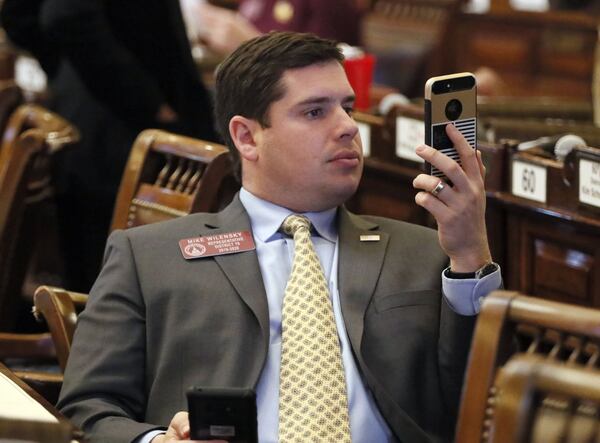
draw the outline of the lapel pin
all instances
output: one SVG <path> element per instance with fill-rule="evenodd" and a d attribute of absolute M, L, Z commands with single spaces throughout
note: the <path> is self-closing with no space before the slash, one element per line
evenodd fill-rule
<path fill-rule="evenodd" d="M 360 235 L 360 241 L 363 242 L 373 242 L 380 241 L 380 235 L 376 234 L 373 234 L 369 235 Z"/>

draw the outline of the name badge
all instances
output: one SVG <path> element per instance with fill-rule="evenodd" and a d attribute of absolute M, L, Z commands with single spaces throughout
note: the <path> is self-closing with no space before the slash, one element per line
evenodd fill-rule
<path fill-rule="evenodd" d="M 542 203 L 546 203 L 546 192 L 547 172 L 546 168 L 522 161 L 514 160 L 512 164 L 512 194 L 521 197 L 537 201 Z"/>
<path fill-rule="evenodd" d="M 179 240 L 179 246 L 183 256 L 187 260 L 243 252 L 256 249 L 252 235 L 249 231 L 243 231 L 239 232 L 232 232 Z"/>

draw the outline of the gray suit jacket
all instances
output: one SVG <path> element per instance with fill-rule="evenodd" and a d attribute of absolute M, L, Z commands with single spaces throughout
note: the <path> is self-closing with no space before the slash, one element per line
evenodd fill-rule
<path fill-rule="evenodd" d="M 268 351 L 269 319 L 267 300 L 255 251 L 184 261 L 177 242 L 182 239 L 251 229 L 248 216 L 237 198 L 219 214 L 195 214 L 172 221 L 114 233 L 108 242 L 105 265 L 91 292 L 89 302 L 79 321 L 58 407 L 89 435 L 92 442 L 126 442 L 153 428 L 167 425 L 175 412 L 187 409 L 185 391 L 193 385 L 254 387 L 257 383 Z M 344 319 L 357 364 L 389 426 L 401 442 L 448 441 L 451 437 L 474 319 L 457 315 L 448 307 L 441 294 L 441 272 L 448 260 L 439 248 L 436 233 L 425 228 L 383 218 L 355 216 L 341 207 L 338 214 L 339 236 L 339 290 Z M 380 234 L 379 242 L 360 242 L 360 234 Z"/>

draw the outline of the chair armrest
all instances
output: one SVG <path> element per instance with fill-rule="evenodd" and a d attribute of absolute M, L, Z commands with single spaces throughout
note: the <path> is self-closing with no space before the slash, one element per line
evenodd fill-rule
<path fill-rule="evenodd" d="M 0 359 L 13 358 L 17 358 L 47 360 L 56 360 L 56 351 L 52 337 L 49 333 L 28 334 L 12 333 L 4 333 L 0 332 Z"/>

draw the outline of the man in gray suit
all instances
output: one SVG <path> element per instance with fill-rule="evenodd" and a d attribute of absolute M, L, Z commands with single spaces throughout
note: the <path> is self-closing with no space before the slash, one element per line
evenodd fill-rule
<path fill-rule="evenodd" d="M 216 114 L 221 133 L 241 166 L 242 191 L 226 209 L 216 214 L 195 214 L 168 222 L 113 233 L 108 244 L 105 263 L 78 324 L 59 404 L 60 409 L 85 431 L 92 442 L 170 442 L 190 439 L 185 391 L 193 385 L 256 388 L 260 442 L 278 442 L 279 380 L 283 296 L 293 257 L 294 241 L 279 230 L 284 219 L 293 212 L 307 216 L 312 225 L 312 239 L 327 282 L 340 344 L 352 442 L 414 442 L 447 441 L 452 438 L 467 353 L 480 297 L 501 285 L 499 269 L 491 261 L 485 230 L 484 169 L 480 157 L 454 128 L 447 131 L 459 150 L 463 167 L 430 147 L 420 145 L 416 153 L 446 173 L 453 187 L 423 173 L 415 179 L 416 203 L 430 211 L 438 222 L 438 231 L 383 218 L 355 216 L 342 205 L 355 192 L 361 176 L 363 161 L 357 126 L 352 118 L 353 92 L 344 73 L 341 55 L 333 42 L 305 34 L 271 33 L 245 43 L 219 66 L 216 82 Z"/>

